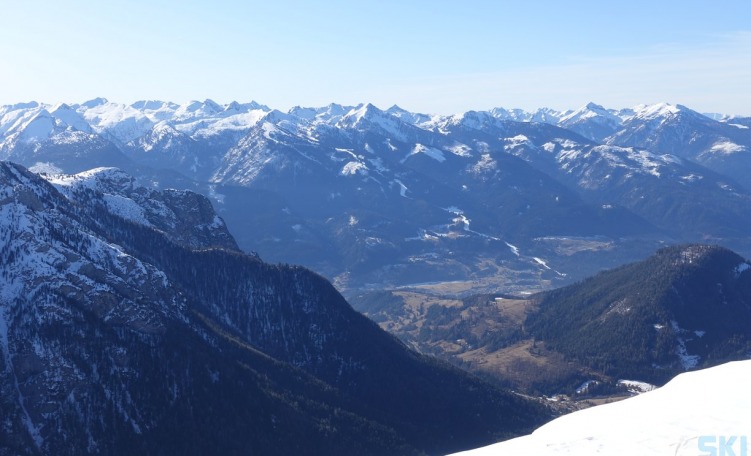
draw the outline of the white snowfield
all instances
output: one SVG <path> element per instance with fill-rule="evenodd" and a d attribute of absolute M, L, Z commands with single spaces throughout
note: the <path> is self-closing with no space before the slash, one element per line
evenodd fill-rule
<path fill-rule="evenodd" d="M 751 395 L 748 390 L 751 377 L 751 360 L 728 363 L 717 367 L 680 375 L 661 388 L 620 402 L 594 407 L 561 417 L 539 428 L 532 434 L 485 447 L 460 453 L 455 456 L 493 456 L 497 455 L 526 456 L 568 455 L 583 456 L 595 455 L 604 456 L 748 456 L 751 437 Z"/>

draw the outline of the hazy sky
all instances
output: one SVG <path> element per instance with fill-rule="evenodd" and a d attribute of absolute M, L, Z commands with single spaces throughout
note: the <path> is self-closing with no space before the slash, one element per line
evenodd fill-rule
<path fill-rule="evenodd" d="M 255 100 L 283 111 L 295 105 L 319 106 L 333 102 L 348 104 L 371 102 L 384 109 L 395 103 L 409 110 L 443 114 L 496 107 L 535 109 L 544 106 L 560 109 L 576 108 L 590 101 L 616 108 L 663 101 L 683 104 L 703 112 L 751 115 L 751 1 L 634 0 L 630 1 L 482 1 L 404 0 L 354 1 L 324 0 L 311 1 L 69 0 L 64 2 L 25 0 L 0 3 L 0 105 L 33 100 L 48 102 L 81 102 L 100 96 L 125 104 L 145 98 L 179 102 L 210 98 L 220 103 Z"/>

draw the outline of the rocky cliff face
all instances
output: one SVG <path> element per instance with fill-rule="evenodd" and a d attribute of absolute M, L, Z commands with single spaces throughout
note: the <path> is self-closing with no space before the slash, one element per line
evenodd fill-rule
<path fill-rule="evenodd" d="M 0 162 L 0 410 L 0 454 L 124 454 L 136 451 L 148 454 L 216 453 L 307 454 L 378 454 L 445 453 L 521 432 L 545 417 L 545 411 L 529 402 L 411 352 L 351 308 L 326 280 L 302 268 L 268 264 L 237 251 L 234 243 L 204 197 L 184 192 L 155 192 L 136 185 L 128 176 L 114 170 L 98 170 L 76 176 L 47 176 L 54 185 L 17 165 Z"/>

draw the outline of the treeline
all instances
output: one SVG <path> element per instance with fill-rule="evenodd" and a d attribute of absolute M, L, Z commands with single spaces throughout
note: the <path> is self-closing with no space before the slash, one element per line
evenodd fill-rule
<path fill-rule="evenodd" d="M 738 275 L 734 269 L 745 260 L 732 252 L 717 246 L 685 245 L 665 248 L 643 262 L 628 265 L 602 273 L 574 285 L 543 293 L 534 297 L 538 301 L 540 310 L 527 318 L 526 329 L 529 334 L 569 357 L 612 376 L 637 378 L 657 383 L 663 382 L 683 370 L 678 347 L 684 344 L 689 354 L 701 356 L 702 365 L 713 364 L 738 355 L 747 347 L 751 334 L 751 274 Z"/>

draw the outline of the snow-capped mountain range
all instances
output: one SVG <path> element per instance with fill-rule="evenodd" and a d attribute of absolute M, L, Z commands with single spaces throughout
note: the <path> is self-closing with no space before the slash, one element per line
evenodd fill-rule
<path fill-rule="evenodd" d="M 448 123 L 459 124 L 469 113 L 448 116 L 413 113 L 394 106 L 383 112 L 371 105 L 345 106 L 334 104 L 319 108 L 295 107 L 284 113 L 254 102 L 219 104 L 209 99 L 181 104 L 152 100 L 139 101 L 129 105 L 111 102 L 102 97 L 79 104 L 48 104 L 33 102 L 0 106 L 0 134 L 4 151 L 12 148 L 12 142 L 40 142 L 54 137 L 59 143 L 65 140 L 61 134 L 67 130 L 90 134 L 95 133 L 115 142 L 119 147 L 136 147 L 140 139 L 183 135 L 194 140 L 212 138 L 233 132 L 241 136 L 257 125 L 282 123 L 299 133 L 308 132 L 311 138 L 317 136 L 316 130 L 322 126 L 337 128 L 352 127 L 374 110 L 379 112 L 381 127 L 392 133 L 398 131 L 402 123 L 429 130 Z M 592 140 L 615 145 L 632 145 L 649 149 L 655 139 L 648 139 L 681 120 L 686 120 L 717 131 L 725 131 L 727 136 L 739 136 L 728 132 L 746 132 L 748 119 L 725 116 L 700 114 L 684 106 L 662 103 L 618 110 L 607 109 L 593 102 L 579 109 L 562 112 L 544 107 L 533 113 L 515 109 L 496 108 L 483 113 L 488 119 L 519 122 L 544 123 L 568 129 Z M 730 137 L 704 145 L 715 152 L 734 153 L 747 151 L 746 145 L 733 143 Z M 153 149 L 153 141 L 141 145 L 145 153 Z M 679 144 L 662 146 L 677 149 Z"/>
<path fill-rule="evenodd" d="M 612 245 L 591 261 L 593 269 L 640 257 L 654 245 L 632 256 L 618 247 L 624 238 L 640 236 L 664 242 L 720 239 L 744 255 L 748 250 L 746 228 L 751 222 L 748 208 L 751 168 L 751 134 L 745 118 L 707 117 L 681 105 L 657 104 L 614 111 L 592 103 L 574 111 L 498 109 L 447 116 L 412 113 L 395 106 L 384 111 L 372 105 L 297 107 L 284 113 L 254 102 L 221 105 L 210 100 L 181 104 L 159 101 L 141 101 L 128 105 L 97 99 L 80 104 L 49 105 L 35 102 L 0 107 L 0 157 L 42 171 L 75 173 L 98 167 L 116 167 L 164 187 L 172 186 L 200 191 L 212 199 L 244 251 L 254 251 L 271 260 L 306 264 L 347 287 L 375 283 L 399 284 L 431 280 L 477 278 L 506 264 L 516 271 L 529 271 L 534 282 L 578 275 L 575 256 L 560 254 L 562 242 L 598 236 Z M 552 269 L 541 268 L 534 258 L 545 258 Z"/>

